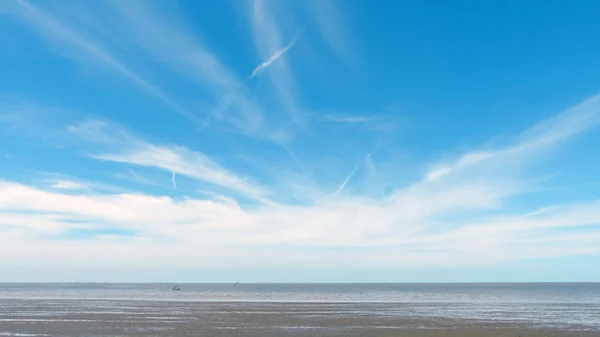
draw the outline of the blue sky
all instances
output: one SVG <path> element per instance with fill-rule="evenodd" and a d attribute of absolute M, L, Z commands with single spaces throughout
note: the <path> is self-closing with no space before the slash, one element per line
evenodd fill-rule
<path fill-rule="evenodd" d="M 0 6 L 0 281 L 318 281 L 600 281 L 600 237 L 600 159 L 597 148 L 600 143 L 600 50 L 597 39 L 600 28 L 600 3 L 593 1 L 412 2 L 334 1 L 8 1 Z"/>

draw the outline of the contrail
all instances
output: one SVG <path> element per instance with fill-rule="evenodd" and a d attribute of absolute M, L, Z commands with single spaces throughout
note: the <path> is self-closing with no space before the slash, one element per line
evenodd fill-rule
<path fill-rule="evenodd" d="M 376 145 L 365 157 L 365 164 L 370 174 L 373 174 L 375 170 L 374 166 L 371 160 L 371 156 L 378 150 L 382 142 L 381 139 Z"/>
<path fill-rule="evenodd" d="M 233 100 L 233 92 L 228 92 L 230 93 L 225 94 L 219 101 L 216 107 L 207 115 L 202 123 L 198 128 L 198 130 L 203 128 L 206 127 L 208 123 L 213 116 L 219 113 L 224 110 L 230 105 Z"/>
<path fill-rule="evenodd" d="M 301 33 L 297 35 L 283 48 L 277 51 L 266 61 L 261 64 L 255 68 L 252 72 L 246 79 L 247 81 L 257 76 L 274 62 L 286 53 L 290 49 L 292 48 L 298 39 L 303 33 L 302 31 Z"/>
<path fill-rule="evenodd" d="M 266 61 L 262 63 L 254 69 L 250 75 L 244 80 L 244 84 L 245 83 L 252 79 L 256 77 L 267 68 L 274 62 L 282 56 L 290 49 L 294 46 L 297 40 L 303 35 L 304 30 L 297 35 L 283 48 L 277 51 Z M 215 108 L 208 115 L 204 120 L 202 124 L 199 129 L 206 125 L 211 118 L 216 114 L 227 108 L 231 103 L 239 88 L 228 93 L 222 97 Z"/>
<path fill-rule="evenodd" d="M 177 173 L 173 172 L 172 177 L 172 184 L 174 188 L 177 188 L 176 183 L 175 176 L 176 178 L 176 174 Z"/>
<path fill-rule="evenodd" d="M 359 164 L 354 167 L 354 168 L 346 177 L 344 181 L 332 195 L 336 195 L 340 193 L 342 191 L 352 178 L 360 166 L 360 164 Z M 369 165 L 370 163 L 370 158 L 379 148 L 381 144 L 380 140 L 373 149 L 365 156 L 365 160 L 366 160 Z"/>
<path fill-rule="evenodd" d="M 366 159 L 369 160 L 370 160 L 371 156 L 378 150 L 382 142 L 381 139 L 372 150 L 367 154 Z"/>
<path fill-rule="evenodd" d="M 359 165 L 356 165 L 355 167 L 345 179 L 344 181 L 333 194 L 336 195 L 340 193 L 351 179 L 356 172 L 359 167 Z"/>

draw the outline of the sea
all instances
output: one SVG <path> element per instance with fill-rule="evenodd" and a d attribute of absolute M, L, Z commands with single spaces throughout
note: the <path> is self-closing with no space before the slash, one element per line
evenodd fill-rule
<path fill-rule="evenodd" d="M 54 314 L 50 311 L 62 308 L 66 311 L 60 316 L 67 320 L 70 309 L 77 313 L 118 312 L 126 307 L 123 303 L 136 307 L 159 307 L 165 303 L 180 303 L 179 308 L 192 308 L 194 303 L 226 303 L 231 306 L 250 307 L 256 308 L 262 304 L 319 305 L 314 307 L 335 313 L 336 305 L 349 313 L 348 308 L 360 308 L 361 312 L 351 311 L 357 315 L 379 315 L 387 317 L 399 316 L 403 317 L 448 319 L 521 324 L 543 328 L 585 331 L 598 331 L 600 337 L 600 283 L 500 283 L 396 284 L 248 284 L 244 283 L 218 284 L 176 284 L 182 290 L 173 290 L 174 284 L 160 283 L 134 284 L 96 283 L 0 283 L 0 325 L 25 317 L 29 320 L 41 320 Z"/>

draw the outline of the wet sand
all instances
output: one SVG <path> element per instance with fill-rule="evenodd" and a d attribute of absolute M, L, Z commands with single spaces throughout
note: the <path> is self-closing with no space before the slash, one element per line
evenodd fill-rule
<path fill-rule="evenodd" d="M 456 336 L 473 337 L 504 336 L 508 337 L 577 336 L 600 336 L 600 331 L 583 331 L 585 327 L 570 326 L 554 327 L 536 326 L 535 322 L 494 322 L 464 318 L 452 319 L 437 317 L 411 317 L 401 315 L 404 304 L 347 303 L 243 303 L 175 302 L 116 300 L 35 300 L 0 299 L 0 336 L 199 336 L 359 336 L 452 337 Z"/>

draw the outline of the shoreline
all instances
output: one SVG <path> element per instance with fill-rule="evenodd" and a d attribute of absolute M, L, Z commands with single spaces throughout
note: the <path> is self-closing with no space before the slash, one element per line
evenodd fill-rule
<path fill-rule="evenodd" d="M 406 286 L 415 285 L 419 286 L 438 285 L 484 285 L 484 286 L 513 285 L 600 285 L 600 281 L 526 281 L 504 282 L 476 282 L 471 282 L 239 282 L 240 285 L 311 285 L 399 285 Z M 42 282 L 32 281 L 6 281 L 0 282 L 0 287 L 6 285 L 77 285 L 232 285 L 237 282 L 178 282 L 174 281 L 170 282 L 123 282 L 77 281 L 68 282 L 64 281 L 46 281 Z"/>

